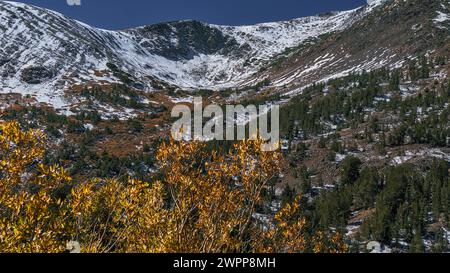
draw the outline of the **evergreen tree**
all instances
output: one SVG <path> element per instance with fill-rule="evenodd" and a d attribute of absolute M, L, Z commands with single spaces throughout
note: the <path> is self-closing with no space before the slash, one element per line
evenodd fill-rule
<path fill-rule="evenodd" d="M 341 170 L 341 178 L 342 184 L 346 185 L 347 184 L 353 184 L 359 177 L 360 168 L 362 163 L 360 159 L 352 156 L 348 156 L 342 163 Z"/>

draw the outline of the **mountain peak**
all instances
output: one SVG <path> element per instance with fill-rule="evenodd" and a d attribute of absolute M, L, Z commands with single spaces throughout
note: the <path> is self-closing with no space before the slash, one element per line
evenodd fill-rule
<path fill-rule="evenodd" d="M 367 0 L 367 3 L 368 5 L 372 5 L 373 6 L 382 4 L 388 0 Z"/>

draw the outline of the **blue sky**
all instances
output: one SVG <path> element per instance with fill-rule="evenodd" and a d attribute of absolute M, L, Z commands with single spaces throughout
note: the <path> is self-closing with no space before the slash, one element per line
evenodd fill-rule
<path fill-rule="evenodd" d="M 283 20 L 312 15 L 329 11 L 351 9 L 364 5 L 367 0 L 81 0 L 81 6 L 69 6 L 66 1 L 77 1 L 75 0 L 16 0 L 18 1 L 52 9 L 94 26 L 109 29 L 122 29 L 130 27 L 162 22 L 186 19 L 194 19 L 215 24 L 234 25 L 250 24 Z"/>

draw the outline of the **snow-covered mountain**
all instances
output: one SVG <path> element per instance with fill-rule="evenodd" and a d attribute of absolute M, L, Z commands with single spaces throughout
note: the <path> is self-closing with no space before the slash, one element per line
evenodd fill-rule
<path fill-rule="evenodd" d="M 450 46 L 450 2 L 446 0 L 381 0 L 372 2 L 367 9 L 371 10 L 364 17 L 354 22 L 342 31 L 328 35 L 311 44 L 308 44 L 280 56 L 263 72 L 248 78 L 246 82 L 250 84 L 269 78 L 274 86 L 281 88 L 291 94 L 296 94 L 306 86 L 315 82 L 323 82 L 332 78 L 338 78 L 353 73 L 359 73 L 385 67 L 392 69 L 407 66 L 410 60 L 426 55 L 446 55 Z"/>
<path fill-rule="evenodd" d="M 294 89 L 312 82 L 358 70 L 376 68 L 383 65 L 398 65 L 406 57 L 415 52 L 403 49 L 413 42 L 415 33 L 423 32 L 425 25 L 414 18 L 414 13 L 421 12 L 414 8 L 416 0 L 377 0 L 355 10 L 331 13 L 287 21 L 246 26 L 222 26 L 193 21 L 183 21 L 164 23 L 119 31 L 104 30 L 92 27 L 53 11 L 25 4 L 0 0 L 0 92 L 15 92 L 35 96 L 39 101 L 48 102 L 57 108 L 70 104 L 65 92 L 76 86 L 80 86 L 90 82 L 103 83 L 125 82 L 141 90 L 148 91 L 170 86 L 193 89 L 206 88 L 214 89 L 255 84 L 262 79 L 270 78 L 275 86 Z M 437 30 L 447 33 L 447 24 L 450 17 L 447 1 L 441 0 L 418 1 L 420 8 L 433 7 L 427 11 L 434 20 L 429 20 Z M 399 29 L 394 19 L 402 20 L 411 15 L 403 25 L 409 28 L 400 30 L 412 34 L 401 41 L 394 36 L 404 37 L 392 30 L 392 36 L 383 35 L 385 29 Z M 393 6 L 406 5 L 411 14 L 398 14 Z M 385 15 L 393 22 L 381 22 Z M 425 39 L 421 33 L 417 39 Z"/>
<path fill-rule="evenodd" d="M 182 88 L 217 88 L 235 85 L 257 72 L 274 57 L 289 48 L 294 47 L 309 39 L 328 33 L 343 30 L 370 12 L 371 6 L 353 10 L 297 19 L 289 21 L 237 27 L 212 25 L 195 21 L 184 21 L 164 23 L 120 31 L 110 31 L 92 27 L 53 11 L 21 3 L 0 0 L 0 80 L 1 92 L 18 92 L 25 94 L 37 95 L 38 99 L 60 107 L 64 102 L 62 92 L 74 85 L 91 81 L 102 82 L 120 82 L 120 75 L 126 75 L 138 87 L 144 90 L 153 90 L 155 82 L 162 82 Z"/>

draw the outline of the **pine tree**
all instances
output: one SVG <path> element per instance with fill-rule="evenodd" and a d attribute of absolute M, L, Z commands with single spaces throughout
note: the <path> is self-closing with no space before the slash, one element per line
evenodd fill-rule
<path fill-rule="evenodd" d="M 341 180 L 344 185 L 348 184 L 352 184 L 358 179 L 361 165 L 362 163 L 360 159 L 352 156 L 348 156 L 342 163 L 341 170 Z"/>

